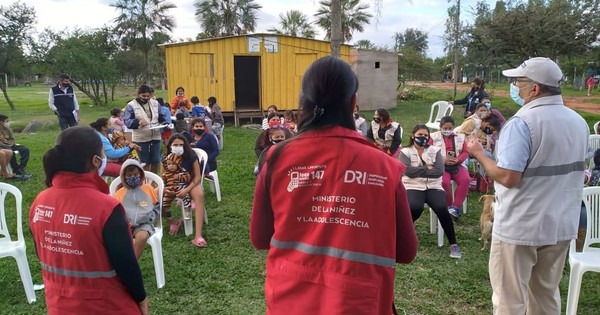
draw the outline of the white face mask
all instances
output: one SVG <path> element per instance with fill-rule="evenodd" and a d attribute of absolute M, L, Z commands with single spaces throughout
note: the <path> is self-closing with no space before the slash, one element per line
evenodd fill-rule
<path fill-rule="evenodd" d="M 183 155 L 184 151 L 184 148 L 182 147 L 178 147 L 172 146 L 171 148 L 171 152 L 176 155 L 180 155 L 179 156 Z"/>
<path fill-rule="evenodd" d="M 453 130 L 443 130 L 441 131 L 442 135 L 447 136 L 451 136 L 453 134 Z"/>
<path fill-rule="evenodd" d="M 98 169 L 98 175 L 101 176 L 103 174 L 107 164 L 107 158 L 106 156 L 103 158 L 101 158 L 101 165 Z"/>
<path fill-rule="evenodd" d="M 12 122 L 8 121 L 4 123 L 4 126 L 7 128 L 9 128 L 11 123 Z"/>

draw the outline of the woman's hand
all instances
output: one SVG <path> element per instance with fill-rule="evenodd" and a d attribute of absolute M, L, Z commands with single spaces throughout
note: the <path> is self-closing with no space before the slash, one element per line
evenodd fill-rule
<path fill-rule="evenodd" d="M 448 165 L 457 165 L 459 164 L 459 160 L 456 158 L 448 157 L 447 159 L 446 157 L 445 164 Z"/>
<path fill-rule="evenodd" d="M 148 315 L 149 313 L 149 303 L 147 298 L 146 298 L 138 304 L 140 310 L 142 315 Z"/>
<path fill-rule="evenodd" d="M 141 120 L 140 119 L 139 124 L 141 127 L 144 127 L 150 124 L 145 120 Z"/>
<path fill-rule="evenodd" d="M 130 143 L 128 146 L 132 152 L 133 150 L 140 151 L 141 149 L 142 148 L 138 145 L 134 143 Z"/>

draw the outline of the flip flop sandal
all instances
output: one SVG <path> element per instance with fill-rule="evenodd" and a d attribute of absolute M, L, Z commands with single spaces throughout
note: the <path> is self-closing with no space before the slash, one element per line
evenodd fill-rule
<path fill-rule="evenodd" d="M 191 241 L 193 245 L 197 246 L 198 247 L 207 247 L 207 243 L 205 239 L 203 237 L 200 237 L 196 238 Z"/>
<path fill-rule="evenodd" d="M 170 225 L 169 235 L 173 235 L 177 234 L 180 228 L 183 221 L 182 219 L 178 219 L 178 220 Z"/>

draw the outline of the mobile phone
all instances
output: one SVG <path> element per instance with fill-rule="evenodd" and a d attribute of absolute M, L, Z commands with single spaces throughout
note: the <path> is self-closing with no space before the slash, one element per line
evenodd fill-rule
<path fill-rule="evenodd" d="M 450 158 L 455 158 L 456 155 L 454 151 L 448 151 L 447 153 L 447 157 Z"/>

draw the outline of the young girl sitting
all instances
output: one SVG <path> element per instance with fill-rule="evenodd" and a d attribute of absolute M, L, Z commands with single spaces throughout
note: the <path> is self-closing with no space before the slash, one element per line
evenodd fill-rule
<path fill-rule="evenodd" d="M 109 130 L 110 128 L 109 134 L 115 131 L 123 131 L 124 122 L 123 117 L 124 114 L 122 109 L 117 107 L 115 107 L 110 112 L 111 116 L 109 119 Z"/>
<path fill-rule="evenodd" d="M 138 260 L 142 256 L 144 247 L 148 239 L 155 231 L 153 224 L 158 213 L 158 200 L 154 188 L 148 184 L 144 184 L 145 178 L 145 173 L 140 163 L 135 160 L 131 159 L 124 162 L 122 166 L 120 175 L 123 185 L 115 194 L 115 198 L 121 202 L 125 210 L 127 220 L 131 229 L 134 240 L 134 251 L 135 255 Z"/>
<path fill-rule="evenodd" d="M 285 124 L 292 132 L 296 133 L 297 131 L 297 126 L 296 117 L 293 111 L 291 110 L 287 110 L 284 115 Z"/>
<path fill-rule="evenodd" d="M 282 141 L 286 140 L 286 128 L 281 126 L 270 127 L 267 131 L 267 135 L 266 140 L 268 141 L 264 144 L 264 148 L 259 157 L 257 164 L 255 165 L 254 174 L 257 177 L 266 159 L 267 153 L 271 146 L 275 145 Z"/>
<path fill-rule="evenodd" d="M 165 213 L 165 217 L 171 217 L 170 209 L 173 200 L 176 198 L 177 194 L 191 182 L 191 175 L 182 166 L 182 160 L 181 156 L 171 153 L 163 161 L 163 169 L 162 178 L 165 185 L 164 195 L 162 200 L 163 206 L 163 212 Z M 190 196 L 187 194 L 182 198 L 184 208 L 183 219 L 190 219 L 191 200 Z"/>

